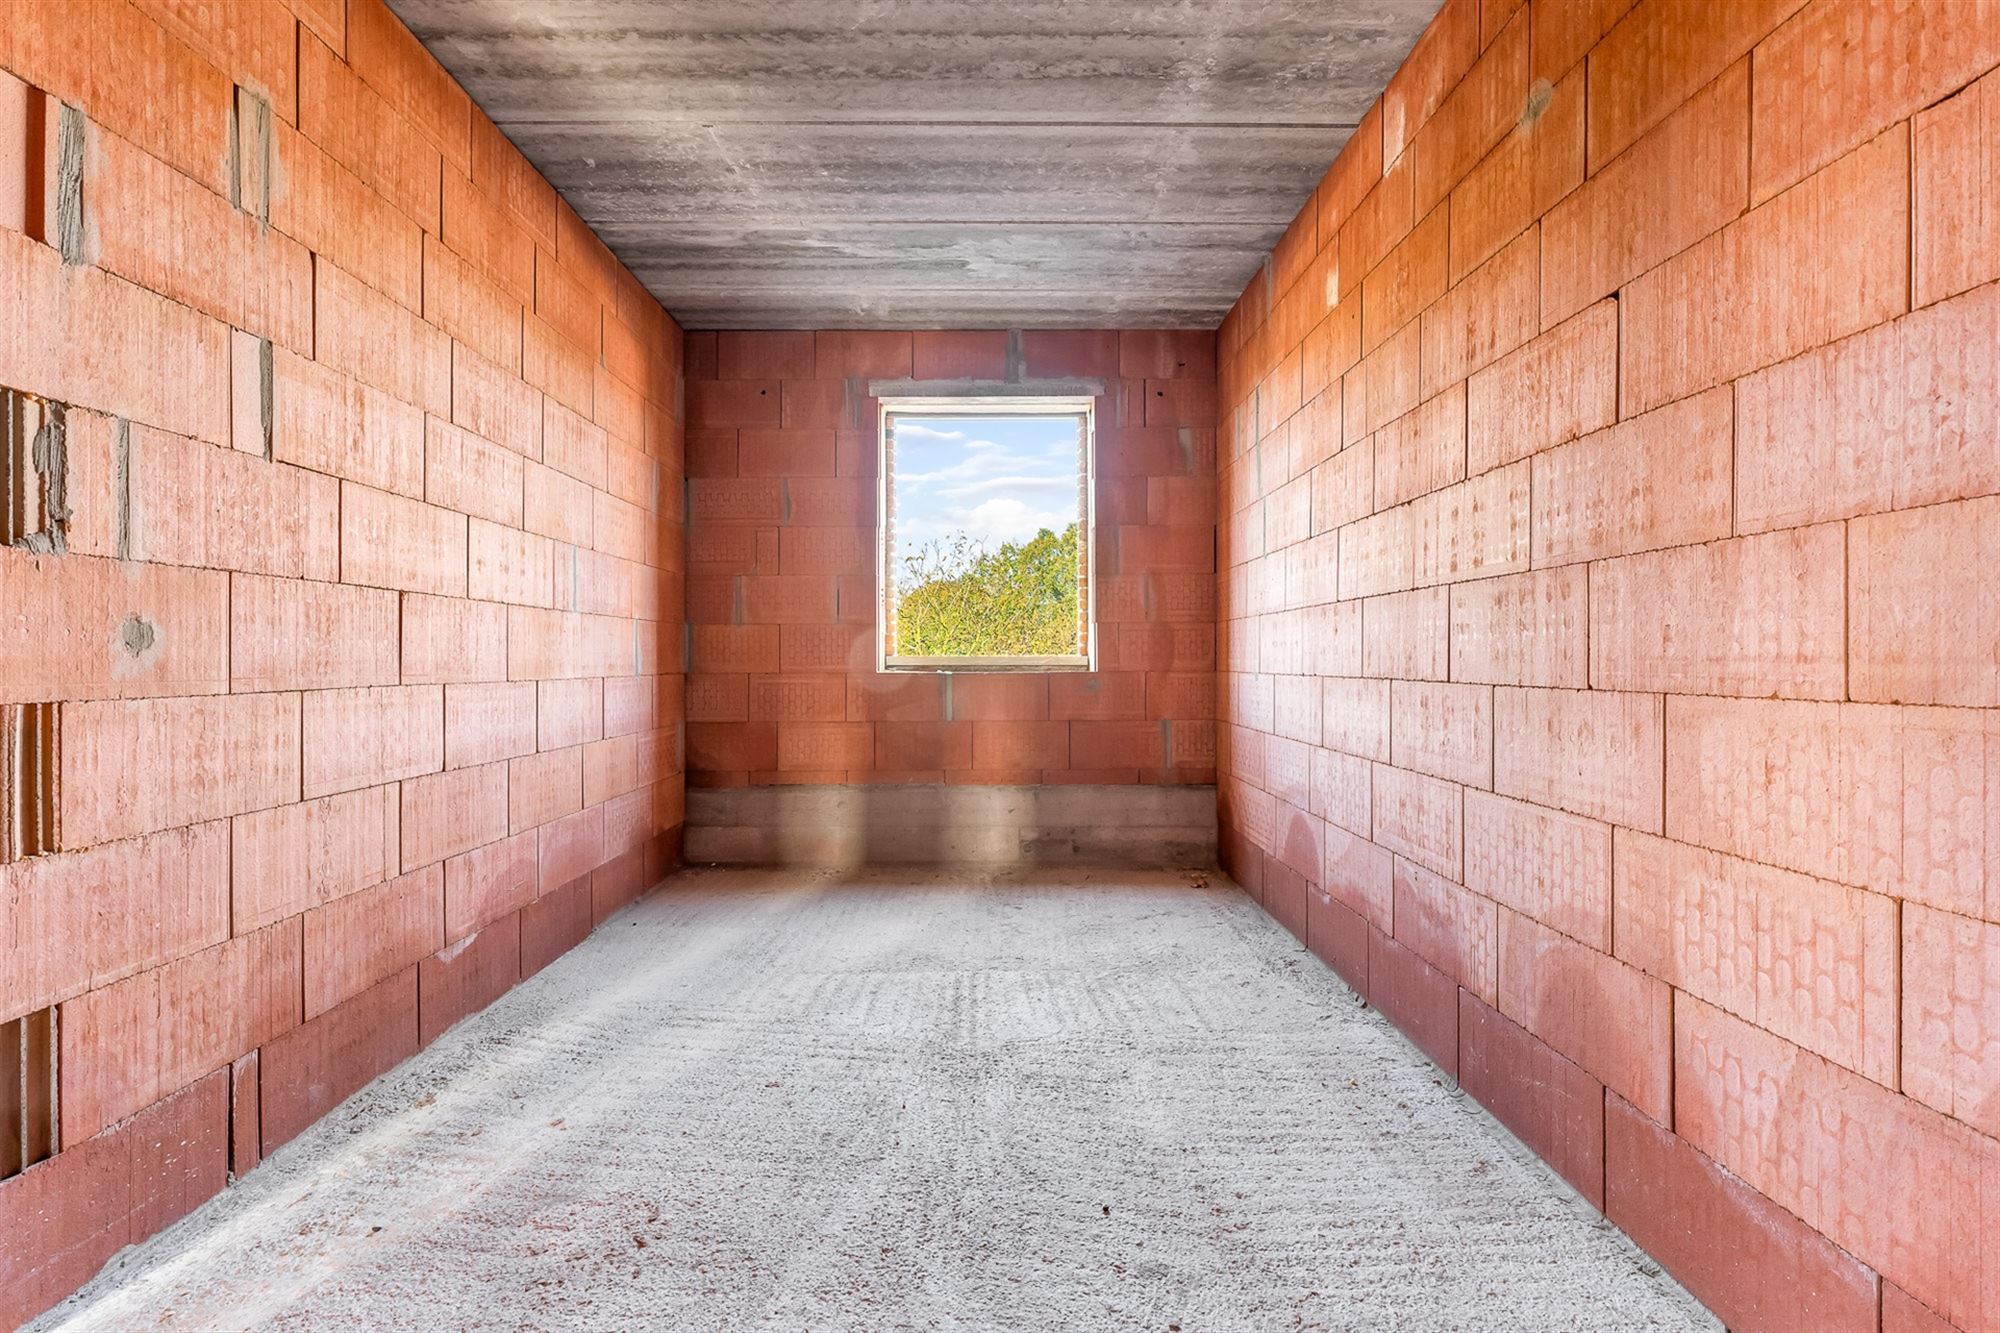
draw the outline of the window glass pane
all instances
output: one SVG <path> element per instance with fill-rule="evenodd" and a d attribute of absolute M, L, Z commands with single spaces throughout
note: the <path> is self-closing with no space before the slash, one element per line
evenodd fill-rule
<path fill-rule="evenodd" d="M 904 657 L 1080 655 L 1079 589 L 1083 533 L 1082 422 L 1077 415 L 932 416 L 900 411 L 893 415 L 893 515 L 890 569 L 896 585 L 895 654 Z"/>

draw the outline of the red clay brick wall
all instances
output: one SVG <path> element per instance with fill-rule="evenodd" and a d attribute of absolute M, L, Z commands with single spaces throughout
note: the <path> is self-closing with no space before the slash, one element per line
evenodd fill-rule
<path fill-rule="evenodd" d="M 1207 783 L 1215 780 L 1214 335 L 1205 332 L 997 331 L 961 332 L 732 332 L 688 334 L 688 772 L 695 785 L 763 783 Z M 1099 669 L 1085 674 L 882 673 L 875 668 L 878 405 L 868 386 L 882 380 L 998 380 L 1101 379 L 1096 408 L 1096 584 Z"/>
<path fill-rule="evenodd" d="M 54 717 L 51 781 L 9 797 L 2 827 L 46 790 L 58 830 L 49 855 L 0 830 L 0 1021 L 59 1005 L 61 1152 L 0 1185 L 0 1326 L 11 1326 L 79 1284 L 113 1251 L 180 1216 L 363 1083 L 566 948 L 665 869 L 680 820 L 680 331 L 377 0 L 181 2 L 0 4 L 0 384 L 66 405 L 67 521 L 61 554 L 0 548 L 0 705 L 10 745 L 25 718 Z M 80 183 L 82 224 L 61 198 Z"/>
<path fill-rule="evenodd" d="M 1440 1063 L 1737 1329 L 1872 1328 L 2000 1328 L 2000 500 L 2000 4 L 1874 0 L 1450 0 L 1221 330 L 1220 478 L 1223 846 L 1235 876 Z"/>

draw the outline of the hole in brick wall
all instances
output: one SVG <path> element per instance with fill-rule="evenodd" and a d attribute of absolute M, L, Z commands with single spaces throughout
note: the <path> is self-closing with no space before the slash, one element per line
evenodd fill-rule
<path fill-rule="evenodd" d="M 0 717 L 0 787 L 4 787 L 4 802 L 0 802 L 0 863 L 54 852 L 58 844 L 59 705 L 52 702 L 6 706 Z"/>
<path fill-rule="evenodd" d="M 4 466 L 0 474 L 0 539 L 8 545 L 45 553 L 65 552 L 67 524 L 71 514 L 67 501 L 66 409 L 61 405 L 14 389 L 0 389 L 0 447 L 4 447 Z"/>
<path fill-rule="evenodd" d="M 54 1155 L 57 1148 L 58 1043 L 56 1039 L 57 1010 L 52 1006 L 0 1024 L 0 1179 L 11 1177 Z"/>

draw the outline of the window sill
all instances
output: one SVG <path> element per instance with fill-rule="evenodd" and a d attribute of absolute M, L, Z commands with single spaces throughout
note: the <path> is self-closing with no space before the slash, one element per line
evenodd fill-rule
<path fill-rule="evenodd" d="M 1081 656 L 1021 656 L 1017 657 L 951 656 L 899 656 L 886 659 L 880 669 L 885 673 L 1007 673 L 1086 672 L 1092 669 L 1089 659 Z"/>

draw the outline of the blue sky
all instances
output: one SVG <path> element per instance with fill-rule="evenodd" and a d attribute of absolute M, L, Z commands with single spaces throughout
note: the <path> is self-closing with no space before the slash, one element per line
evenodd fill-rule
<path fill-rule="evenodd" d="M 931 542 L 962 531 L 987 548 L 1030 539 L 1042 528 L 1060 532 L 1079 517 L 1078 463 L 1075 418 L 931 418 L 897 412 L 895 420 L 896 513 L 894 531 L 898 561 Z"/>

